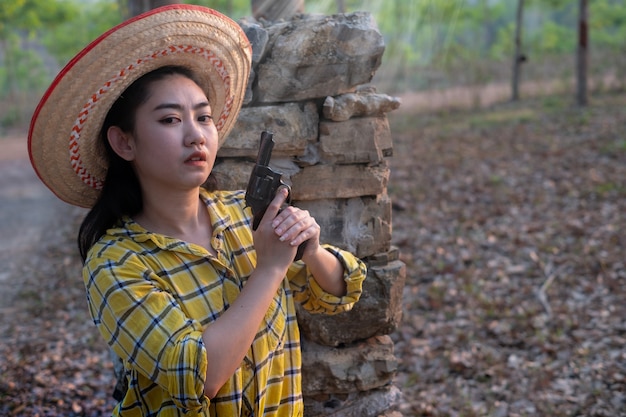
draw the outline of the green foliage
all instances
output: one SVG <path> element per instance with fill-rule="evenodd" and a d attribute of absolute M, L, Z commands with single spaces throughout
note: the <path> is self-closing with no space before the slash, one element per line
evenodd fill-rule
<path fill-rule="evenodd" d="M 542 54 L 556 54 L 573 52 L 576 47 L 577 37 L 576 28 L 561 25 L 548 21 L 543 26 L 542 32 L 532 34 L 527 41 L 530 49 Z"/>
<path fill-rule="evenodd" d="M 515 27 L 514 22 L 511 22 L 499 28 L 496 35 L 496 41 L 489 47 L 489 55 L 491 59 L 500 60 L 507 59 L 513 56 Z"/>
<path fill-rule="evenodd" d="M 12 57 L 13 71 L 15 77 L 11 80 L 14 84 L 12 87 L 17 91 L 27 91 L 32 89 L 37 90 L 45 87 L 46 81 L 45 70 L 41 56 L 31 49 L 24 49 L 18 36 L 13 36 L 8 39 L 6 53 Z"/>
<path fill-rule="evenodd" d="M 73 15 L 71 19 L 67 19 L 49 31 L 41 34 L 41 42 L 45 45 L 47 49 L 56 59 L 59 64 L 63 65 L 90 42 L 94 40 L 109 29 L 118 24 L 122 21 L 122 16 L 117 2 L 102 0 L 91 3 L 89 7 L 80 6 L 78 2 L 80 0 L 76 0 L 75 6 L 78 11 Z"/>
<path fill-rule="evenodd" d="M 515 17 L 518 0 L 344 0 L 345 12 L 370 11 L 385 38 L 386 48 L 382 69 L 402 88 L 428 88 L 456 84 L 480 84 L 509 76 L 514 47 Z M 41 89 L 56 71 L 82 48 L 108 29 L 122 21 L 127 0 L 0 0 L 0 99 L 24 90 L 31 92 Z M 531 59 L 523 71 L 536 69 L 541 62 L 556 61 L 563 65 L 549 74 L 572 74 L 573 59 L 567 63 L 562 57 L 573 56 L 577 43 L 578 17 L 578 2 L 571 0 L 526 0 L 522 28 L 522 50 Z M 621 57 L 625 51 L 626 27 L 626 8 L 623 0 L 589 0 L 590 47 L 596 56 Z M 188 0 L 184 2 L 215 8 L 236 20 L 251 15 L 250 0 Z M 305 0 L 306 13 L 333 14 L 339 12 L 337 0 Z M 592 62 L 594 69 L 603 70 L 612 65 L 618 77 L 626 73 L 626 60 L 614 58 L 609 62 Z"/>
<path fill-rule="evenodd" d="M 94 14 L 83 20 L 85 6 L 77 1 L 45 0 L 13 0 L 3 2 L 0 12 L 0 59 L 3 65 L 0 74 L 0 100 L 6 104 L 0 124 L 4 126 L 20 124 L 29 117 L 31 110 L 28 97 L 38 96 L 50 81 L 52 74 L 56 69 L 51 54 L 55 54 L 59 64 L 70 55 L 76 52 L 79 44 L 84 45 L 84 34 L 80 28 L 90 27 L 95 22 L 103 22 L 103 14 Z"/>
<path fill-rule="evenodd" d="M 590 29 L 592 42 L 605 46 L 615 52 L 624 51 L 624 39 L 626 39 L 626 8 L 621 0 L 617 1 L 603 0 L 590 1 Z"/>
<path fill-rule="evenodd" d="M 184 1 L 181 1 L 181 3 L 198 5 L 212 8 L 236 20 L 251 15 L 251 0 L 188 0 Z M 133 0 L 104 0 L 104 2 L 116 2 L 122 15 L 127 17 L 129 8 L 128 3 Z"/>
<path fill-rule="evenodd" d="M 31 32 L 52 27 L 70 18 L 76 11 L 72 4 L 65 2 L 46 0 L 4 0 L 0 9 L 0 40 L 4 40 L 12 33 L 18 30 Z"/>
<path fill-rule="evenodd" d="M 0 56 L 3 61 L 4 70 L 0 74 L 0 98 L 7 97 L 11 101 L 15 100 L 19 91 L 35 91 L 42 88 L 46 81 L 45 73 L 42 56 L 27 42 L 35 38 L 36 33 L 51 29 L 70 18 L 76 13 L 76 9 L 70 3 L 45 0 L 17 0 L 4 2 L 0 10 Z"/>

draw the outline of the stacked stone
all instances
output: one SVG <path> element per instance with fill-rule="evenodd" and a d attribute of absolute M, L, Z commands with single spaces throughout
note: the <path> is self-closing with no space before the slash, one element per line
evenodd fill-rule
<path fill-rule="evenodd" d="M 391 203 L 386 190 L 390 170 L 386 161 L 392 151 L 392 140 L 386 113 L 400 106 L 397 99 L 378 93 L 367 85 L 380 65 L 384 49 L 383 39 L 370 14 L 358 12 L 331 16 L 300 15 L 288 21 L 262 25 L 255 21 L 240 22 L 253 45 L 253 67 L 245 104 L 237 123 L 218 155 L 218 163 L 214 169 L 222 187 L 228 189 L 245 189 L 257 154 L 261 130 L 273 131 L 275 143 L 271 164 L 272 168 L 283 173 L 283 180 L 291 185 L 294 204 L 311 212 L 322 228 L 321 240 L 353 252 L 368 264 L 368 273 L 362 298 L 351 311 L 334 316 L 312 315 L 299 308 L 298 319 L 302 331 L 303 361 L 303 388 L 306 416 L 369 416 L 390 415 L 401 393 L 393 384 L 397 363 L 390 334 L 396 329 L 401 318 L 401 302 L 406 268 L 398 258 L 398 251 L 391 246 Z"/>

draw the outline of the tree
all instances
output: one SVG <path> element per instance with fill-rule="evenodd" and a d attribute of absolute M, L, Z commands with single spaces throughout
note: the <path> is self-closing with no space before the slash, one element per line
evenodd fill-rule
<path fill-rule="evenodd" d="M 512 101 L 515 101 L 519 100 L 519 88 L 521 68 L 522 63 L 525 61 L 525 57 L 521 51 L 522 40 L 521 39 L 523 19 L 523 14 L 524 0 L 518 0 L 515 27 L 514 50 L 512 85 Z"/>
<path fill-rule="evenodd" d="M 45 86 L 46 80 L 44 60 L 40 45 L 29 41 L 39 32 L 48 31 L 57 26 L 77 13 L 74 3 L 45 0 L 34 0 L 8 1 L 4 0 L 0 9 L 0 74 L 0 97 L 7 97 L 6 103 L 11 103 L 10 112 L 1 116 L 0 124 L 6 124 L 19 123 L 24 115 L 22 114 L 27 106 L 26 97 L 29 93 L 36 92 Z"/>
<path fill-rule="evenodd" d="M 87 6 L 79 5 L 75 14 L 53 28 L 42 31 L 38 34 L 38 42 L 45 46 L 47 53 L 51 54 L 61 66 L 66 63 L 91 41 L 122 21 L 123 16 L 118 3 L 105 0 L 99 0 L 91 3 Z"/>
<path fill-rule="evenodd" d="M 288 19 L 296 14 L 304 12 L 304 0 L 251 0 L 252 13 L 255 19 L 260 19 L 262 18 L 269 21 L 276 21 L 282 19 Z"/>
<path fill-rule="evenodd" d="M 588 40 L 588 0 L 579 0 L 578 38 L 577 57 L 576 63 L 577 83 L 577 104 L 580 106 L 586 106 L 587 102 L 587 80 Z"/>
<path fill-rule="evenodd" d="M 28 51 L 23 45 L 25 39 L 38 31 L 51 28 L 62 23 L 76 13 L 75 9 L 69 4 L 46 0 L 26 0 L 17 2 L 4 2 L 0 10 L 0 55 L 3 61 L 4 71 L 0 71 L 5 80 L 0 80 L 0 85 L 7 83 L 10 96 L 14 94 L 19 83 L 19 71 L 21 60 L 30 59 Z"/>
<path fill-rule="evenodd" d="M 340 13 L 345 13 L 346 11 L 346 9 L 345 0 L 337 0 L 337 12 Z"/>

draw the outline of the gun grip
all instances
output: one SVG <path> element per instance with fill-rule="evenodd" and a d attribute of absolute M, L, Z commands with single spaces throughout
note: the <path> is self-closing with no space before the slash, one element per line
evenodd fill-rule
<path fill-rule="evenodd" d="M 265 213 L 265 209 L 263 209 L 263 210 L 254 216 L 253 219 L 252 229 L 255 230 L 257 229 L 260 222 L 262 218 Z M 308 240 L 299 245 L 297 251 L 294 261 L 296 261 L 301 260 L 303 253 L 307 243 L 308 243 Z"/>
<path fill-rule="evenodd" d="M 302 259 L 303 253 L 305 249 L 308 242 L 308 240 L 299 245 L 297 251 L 294 261 L 298 261 Z"/>
<path fill-rule="evenodd" d="M 259 224 L 265 213 L 265 209 L 263 209 L 263 210 L 256 213 L 254 213 L 252 226 L 252 230 L 256 231 L 259 225 Z"/>
<path fill-rule="evenodd" d="M 308 241 L 308 240 L 299 245 L 297 251 L 294 261 L 296 261 L 301 260 L 304 250 Z M 283 186 L 287 187 L 288 191 L 288 195 L 285 201 L 285 206 L 291 204 L 291 188 L 290 186 L 286 184 L 281 180 L 281 186 Z"/>
<path fill-rule="evenodd" d="M 252 228 L 254 230 L 256 230 L 265 213 L 268 206 L 263 204 L 253 206 L 253 215 L 254 213 Z M 288 189 L 288 194 L 281 210 L 286 206 L 290 205 L 291 201 L 291 190 L 290 186 L 285 183 L 281 180 L 280 180 L 279 184 L 273 191 L 272 199 L 275 198 L 277 192 L 280 187 L 284 187 Z M 269 205 L 269 199 L 267 203 Z"/>
<path fill-rule="evenodd" d="M 257 229 L 260 222 L 266 211 L 266 206 L 257 214 L 255 213 L 252 226 L 253 230 Z M 282 207 L 279 211 L 280 212 L 286 207 L 291 204 L 291 190 L 290 186 L 285 183 L 281 179 L 280 186 L 285 186 L 288 190 L 288 194 Z M 308 240 L 299 245 L 294 260 L 295 261 L 301 260 L 305 248 Z"/>

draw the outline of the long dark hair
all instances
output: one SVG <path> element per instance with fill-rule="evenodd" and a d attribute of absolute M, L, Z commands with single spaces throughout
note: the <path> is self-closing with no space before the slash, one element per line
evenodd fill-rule
<path fill-rule="evenodd" d="M 132 165 L 115 153 L 109 144 L 107 137 L 107 132 L 110 126 L 117 126 L 124 132 L 133 132 L 135 127 L 135 114 L 138 107 L 148 99 L 151 84 L 172 75 L 181 75 L 199 84 L 192 71 L 187 68 L 179 66 L 164 66 L 144 75 L 129 86 L 114 103 L 108 113 L 99 134 L 99 139 L 106 150 L 106 156 L 108 163 L 108 168 L 103 187 L 96 203 L 87 214 L 80 227 L 78 235 L 78 246 L 81 258 L 84 262 L 88 252 L 93 245 L 105 234 L 106 230 L 112 227 L 124 216 L 134 216 L 142 210 L 143 202 L 140 184 Z M 215 176 L 211 175 L 203 187 L 211 189 L 216 189 Z"/>

